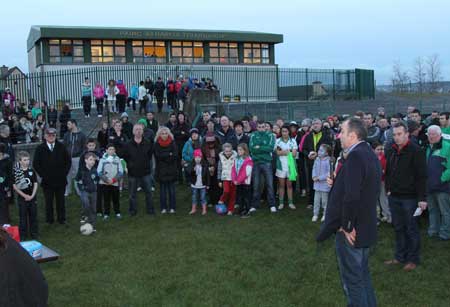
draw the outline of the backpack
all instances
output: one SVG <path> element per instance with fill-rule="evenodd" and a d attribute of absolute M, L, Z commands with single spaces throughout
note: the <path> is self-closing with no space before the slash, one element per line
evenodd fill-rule
<path fill-rule="evenodd" d="M 175 84 L 175 91 L 177 94 L 180 90 L 182 86 L 182 83 L 179 81 L 178 80 Z"/>

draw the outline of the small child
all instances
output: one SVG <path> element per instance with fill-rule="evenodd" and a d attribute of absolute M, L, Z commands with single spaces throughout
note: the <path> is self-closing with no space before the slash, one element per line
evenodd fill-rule
<path fill-rule="evenodd" d="M 99 182 L 102 186 L 101 188 L 103 192 L 104 206 L 104 214 L 103 219 L 108 221 L 110 213 L 111 201 L 112 199 L 115 215 L 116 213 L 116 218 L 120 219 L 121 217 L 119 198 L 120 197 L 119 182 L 123 175 L 123 169 L 122 164 L 120 158 L 116 154 L 116 149 L 114 144 L 107 144 L 106 151 L 102 158 L 100 159 L 99 164 L 97 169 L 100 180 Z"/>
<path fill-rule="evenodd" d="M 83 211 L 81 223 L 90 223 L 93 227 L 95 232 L 96 215 L 97 193 L 97 185 L 99 181 L 99 177 L 95 166 L 97 158 L 96 154 L 92 152 L 89 152 L 84 155 L 84 165 L 78 169 L 78 172 L 75 178 L 77 184 L 80 192 L 80 197 L 82 205 Z"/>
<path fill-rule="evenodd" d="M 28 235 L 28 230 L 33 240 L 38 240 L 38 228 L 37 211 L 36 196 L 38 188 L 37 176 L 33 169 L 30 166 L 30 154 L 25 151 L 20 151 L 17 156 L 18 162 L 14 168 L 14 181 L 13 188 L 18 195 L 19 219 L 19 230 L 22 242 Z"/>
<path fill-rule="evenodd" d="M 381 221 L 389 223 L 392 223 L 392 219 L 388 201 L 388 199 L 385 187 L 385 180 L 386 162 L 386 158 L 384 152 L 384 146 L 377 142 L 372 143 L 372 147 L 380 162 L 381 167 L 382 171 L 381 186 L 380 194 L 378 199 L 381 211 L 382 218 Z"/>
<path fill-rule="evenodd" d="M 223 189 L 223 193 L 219 200 L 219 204 L 227 203 L 228 207 L 228 215 L 233 215 L 236 198 L 236 187 L 232 181 L 231 174 L 234 162 L 236 158 L 237 154 L 232 148 L 232 146 L 229 142 L 222 145 L 222 151 L 219 155 L 218 169 L 217 176 L 219 183 L 219 187 Z"/>
<path fill-rule="evenodd" d="M 208 174 L 208 168 L 204 162 L 202 158 L 202 153 L 200 149 L 195 149 L 193 154 L 194 158 L 194 165 L 191 169 L 191 175 L 192 201 L 192 208 L 189 214 L 192 215 L 196 213 L 198 202 L 202 207 L 202 215 L 207 215 L 207 210 L 206 191 L 209 185 L 208 182 L 209 175 Z"/>
<path fill-rule="evenodd" d="M 241 217 L 249 217 L 248 212 L 250 208 L 251 194 L 251 179 L 253 166 L 253 162 L 249 154 L 249 150 L 247 144 L 242 143 L 237 146 L 237 157 L 234 162 L 231 175 L 233 183 L 237 188 L 236 189 L 237 201 L 240 206 L 240 213 Z"/>
<path fill-rule="evenodd" d="M 315 159 L 312 172 L 312 178 L 314 182 L 314 188 L 315 192 L 314 197 L 314 205 L 312 222 L 317 222 L 319 214 L 320 208 L 323 207 L 323 215 L 321 221 L 323 222 L 325 219 L 326 210 L 328 199 L 328 194 L 330 190 L 330 187 L 327 182 L 327 178 L 330 176 L 331 162 L 331 146 L 322 143 L 318 151 L 318 157 Z"/>

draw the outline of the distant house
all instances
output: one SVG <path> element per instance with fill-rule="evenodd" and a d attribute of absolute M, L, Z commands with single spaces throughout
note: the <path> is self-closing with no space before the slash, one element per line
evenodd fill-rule
<path fill-rule="evenodd" d="M 15 76 L 20 76 L 25 77 L 25 75 L 22 71 L 21 69 L 16 66 L 10 68 L 4 65 L 1 67 L 0 68 L 0 74 L 1 72 L 0 79 L 2 80 L 6 80 L 12 76 L 17 77 Z"/>

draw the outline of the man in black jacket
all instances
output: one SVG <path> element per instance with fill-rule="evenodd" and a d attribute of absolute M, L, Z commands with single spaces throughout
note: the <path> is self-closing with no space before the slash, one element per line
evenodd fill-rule
<path fill-rule="evenodd" d="M 230 121 L 228 116 L 224 115 L 220 118 L 220 124 L 221 128 L 220 129 L 216 131 L 216 136 L 217 135 L 220 141 L 221 145 L 225 144 L 226 143 L 230 143 L 235 151 L 237 148 L 238 142 L 236 137 L 235 132 L 230 126 Z"/>
<path fill-rule="evenodd" d="M 125 145 L 124 152 L 124 158 L 127 163 L 129 190 L 129 212 L 131 216 L 137 215 L 137 201 L 136 196 L 138 187 L 142 187 L 145 193 L 146 205 L 147 214 L 154 214 L 151 186 L 152 186 L 152 174 L 151 176 L 152 166 L 153 141 L 147 140 L 143 138 L 144 128 L 144 124 L 134 124 L 133 131 L 134 138 Z"/>
<path fill-rule="evenodd" d="M 368 144 L 364 141 L 367 136 L 367 132 L 362 121 L 355 118 L 351 118 L 342 124 L 341 142 L 343 147 L 345 160 L 340 168 L 338 167 L 336 177 L 333 184 L 331 177 L 327 182 L 332 185 L 329 197 L 325 220 L 317 237 L 317 241 L 323 241 L 336 232 L 336 251 L 342 284 L 349 306 L 376 306 L 376 299 L 370 276 L 368 261 L 369 257 L 369 248 L 376 243 L 377 233 L 377 199 L 380 192 L 381 172 L 380 163 Z"/>
<path fill-rule="evenodd" d="M 333 141 L 331 135 L 330 130 L 322 127 L 322 121 L 317 118 L 312 121 L 311 133 L 306 136 L 303 147 L 303 152 L 306 159 L 307 173 L 307 177 L 309 188 L 308 205 L 312 206 L 314 202 L 314 193 L 312 175 L 312 171 L 315 158 L 316 160 L 318 150 L 322 144 L 326 144 L 332 146 Z"/>
<path fill-rule="evenodd" d="M 65 202 L 64 193 L 67 182 L 67 176 L 71 167 L 71 159 L 67 150 L 63 144 L 56 140 L 56 129 L 52 128 L 48 128 L 45 132 L 45 141 L 37 147 L 34 156 L 33 167 L 42 179 L 42 183 L 41 184 L 44 192 L 44 196 L 46 204 L 46 222 L 50 224 L 54 223 L 53 200 L 56 197 L 56 203 L 57 219 L 60 224 L 65 224 L 66 217 L 65 214 Z"/>
<path fill-rule="evenodd" d="M 400 122 L 394 126 L 393 135 L 395 144 L 387 151 L 385 181 L 387 194 L 389 197 L 389 205 L 392 216 L 392 223 L 394 227 L 396 236 L 395 253 L 394 259 L 385 262 L 386 265 L 392 265 L 405 264 L 404 269 L 406 271 L 414 270 L 420 261 L 420 235 L 417 222 L 417 217 L 414 216 L 418 206 L 423 210 L 427 208 L 426 197 L 426 174 L 427 172 L 425 154 L 420 147 L 409 140 L 409 136 L 408 129 L 404 123 Z"/>

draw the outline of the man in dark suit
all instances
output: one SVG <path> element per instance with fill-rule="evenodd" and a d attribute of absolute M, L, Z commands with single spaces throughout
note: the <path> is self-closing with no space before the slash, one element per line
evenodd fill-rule
<path fill-rule="evenodd" d="M 331 186 L 325 220 L 317 237 L 318 242 L 323 241 L 336 232 L 336 251 L 343 289 L 348 302 L 348 306 L 376 306 L 376 299 L 370 276 L 368 261 L 369 255 L 369 248 L 376 243 L 377 233 L 377 215 L 376 210 L 378 197 L 380 192 L 381 176 L 381 168 L 377 158 L 365 140 L 367 136 L 367 131 L 361 119 L 351 118 L 343 123 L 340 140 L 344 151 L 344 162 L 337 167 L 335 180 L 329 178 L 328 182 Z"/>
<path fill-rule="evenodd" d="M 67 183 L 67 176 L 71 166 L 71 158 L 66 148 L 63 144 L 56 140 L 56 129 L 52 128 L 48 128 L 45 132 L 45 141 L 36 148 L 34 158 L 33 167 L 42 179 L 42 187 L 44 192 L 44 196 L 46 204 L 46 222 L 50 224 L 54 223 L 53 200 L 56 197 L 56 203 L 57 219 L 60 224 L 65 224 L 66 219 L 65 212 L 65 199 L 64 197 L 65 187 Z"/>

